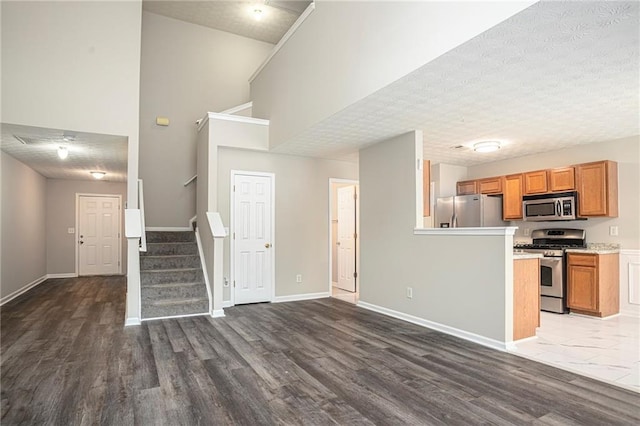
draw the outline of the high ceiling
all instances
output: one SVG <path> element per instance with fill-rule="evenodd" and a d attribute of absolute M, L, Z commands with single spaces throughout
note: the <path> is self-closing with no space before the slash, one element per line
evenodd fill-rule
<path fill-rule="evenodd" d="M 94 179 L 90 176 L 90 171 L 105 171 L 104 181 L 126 182 L 127 170 L 127 152 L 128 146 L 126 137 L 51 129 L 1 123 L 1 150 L 28 165 L 46 178 L 82 180 Z M 68 157 L 64 160 L 59 158 L 57 151 L 60 146 L 66 147 L 68 151 Z"/>
<path fill-rule="evenodd" d="M 570 146 L 640 135 L 639 81 L 640 75 L 639 2 L 548 2 L 538 3 L 375 93 L 337 113 L 276 148 L 275 152 L 328 158 L 357 159 L 357 149 L 414 129 L 423 129 L 425 157 L 435 164 L 440 162 L 467 166 L 548 151 Z M 502 141 L 503 146 L 498 152 L 483 154 L 472 151 L 473 142 L 487 139 Z"/>
<path fill-rule="evenodd" d="M 468 166 L 578 145 L 640 135 L 640 77 L 639 2 L 562 2 L 548 1 L 538 3 L 397 81 L 326 119 L 276 148 L 275 152 L 357 161 L 360 148 L 414 129 L 423 129 L 425 158 L 436 164 L 441 162 Z M 127 141 L 122 137 L 2 124 L 2 150 L 31 166 L 48 178 L 87 179 L 89 170 L 106 169 L 108 174 L 105 180 L 126 181 Z M 228 2 L 144 1 L 146 11 L 158 3 L 170 5 L 194 16 L 205 15 L 201 8 L 205 2 L 213 15 L 216 8 L 226 8 L 226 12 L 246 6 L 249 2 Z M 503 148 L 494 153 L 478 154 L 471 149 L 473 142 L 484 139 L 496 139 L 502 141 Z M 269 5 L 282 12 L 281 2 L 296 10 L 282 13 L 294 15 L 293 22 L 309 2 L 270 1 Z M 263 19 L 274 42 L 289 28 Z M 64 141 L 69 148 L 69 156 L 65 161 L 58 159 L 55 149 Z M 14 134 L 32 143 L 25 145 L 16 139 Z M 248 22 L 253 18 L 245 15 L 243 19 Z M 243 36 L 259 38 L 246 32 Z"/>
<path fill-rule="evenodd" d="M 143 0 L 143 10 L 179 20 L 274 44 L 276 44 L 294 23 L 311 2 L 304 0 L 223 1 L 215 0 L 203 1 L 175 0 L 168 1 L 162 0 Z M 261 11 L 260 20 L 255 19 L 254 12 L 258 7 Z"/>

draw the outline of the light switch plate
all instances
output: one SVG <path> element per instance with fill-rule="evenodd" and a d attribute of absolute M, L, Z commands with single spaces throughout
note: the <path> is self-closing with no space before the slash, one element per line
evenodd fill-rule
<path fill-rule="evenodd" d="M 618 226 L 610 226 L 610 228 L 609 232 L 610 236 L 618 236 Z"/>
<path fill-rule="evenodd" d="M 68 229 L 68 234 L 74 234 L 75 232 L 75 228 L 71 227 L 69 228 Z"/>

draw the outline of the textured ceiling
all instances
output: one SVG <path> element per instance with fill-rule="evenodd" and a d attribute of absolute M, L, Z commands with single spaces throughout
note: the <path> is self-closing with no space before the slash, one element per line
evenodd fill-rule
<path fill-rule="evenodd" d="M 143 0 L 143 10 L 176 19 L 266 42 L 276 44 L 294 23 L 311 1 L 292 0 L 278 1 L 225 1 L 213 0 L 203 1 L 173 0 L 169 1 L 161 0 Z M 252 13 L 258 5 L 263 11 L 261 20 L 256 20 Z"/>
<path fill-rule="evenodd" d="M 108 174 L 102 180 L 122 182 L 126 181 L 127 171 L 127 137 L 49 129 L 1 123 L 1 148 L 3 152 L 8 154 L 26 164 L 45 177 L 59 179 L 92 180 L 89 171 L 104 171 Z M 69 153 L 67 158 L 63 160 L 58 158 L 57 150 L 60 145 L 67 147 Z M 28 142 L 26 145 L 17 140 L 14 135 Z"/>
<path fill-rule="evenodd" d="M 639 77 L 639 2 L 587 2 L 569 1 L 538 3 L 399 80 L 339 112 L 275 148 L 275 152 L 341 159 L 357 159 L 357 149 L 414 129 L 424 130 L 424 156 L 435 164 L 441 162 L 467 166 L 553 150 L 569 146 L 616 139 L 640 134 Z M 494 153 L 480 154 L 468 147 L 480 139 L 503 140 L 503 148 Z"/>

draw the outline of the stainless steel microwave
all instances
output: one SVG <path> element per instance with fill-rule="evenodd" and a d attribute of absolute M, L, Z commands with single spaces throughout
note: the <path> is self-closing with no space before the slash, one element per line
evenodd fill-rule
<path fill-rule="evenodd" d="M 576 214 L 577 204 L 577 192 L 565 192 L 559 193 L 523 196 L 523 219 L 526 221 L 559 221 L 574 220 L 577 218 Z"/>

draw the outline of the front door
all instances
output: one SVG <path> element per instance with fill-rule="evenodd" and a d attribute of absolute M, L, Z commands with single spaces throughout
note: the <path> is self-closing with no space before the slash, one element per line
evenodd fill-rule
<path fill-rule="evenodd" d="M 272 212 L 273 204 L 272 183 L 274 178 L 272 174 L 233 174 L 233 228 L 232 232 L 233 246 L 233 267 L 234 304 L 267 302 L 272 300 L 273 246 Z"/>
<path fill-rule="evenodd" d="M 121 273 L 120 260 L 120 197 L 114 196 L 88 196 L 80 195 L 79 200 L 78 235 L 78 275 L 111 275 Z"/>
<path fill-rule="evenodd" d="M 356 254 L 355 250 L 356 244 L 356 187 L 353 185 L 338 188 L 337 197 L 338 220 L 337 245 L 338 287 L 344 290 L 355 292 L 356 288 L 355 272 Z"/>

